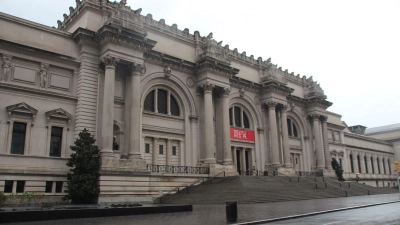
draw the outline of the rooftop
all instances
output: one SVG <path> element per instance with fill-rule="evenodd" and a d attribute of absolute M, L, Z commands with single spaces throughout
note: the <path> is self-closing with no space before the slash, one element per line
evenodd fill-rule
<path fill-rule="evenodd" d="M 366 129 L 365 134 L 367 135 L 375 133 L 386 132 L 398 130 L 400 130 L 400 123 L 395 124 L 376 127 Z"/>

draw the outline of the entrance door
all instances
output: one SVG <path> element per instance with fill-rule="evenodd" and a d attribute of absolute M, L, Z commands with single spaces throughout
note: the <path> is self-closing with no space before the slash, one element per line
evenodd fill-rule
<path fill-rule="evenodd" d="M 245 151 L 245 162 L 246 168 L 245 166 L 246 170 L 246 175 L 250 175 L 250 170 L 251 170 L 249 162 L 249 151 Z"/>
<path fill-rule="evenodd" d="M 241 160 L 241 157 L 240 150 L 236 150 L 236 162 L 237 170 L 239 174 L 240 176 L 241 174 L 241 162 L 240 164 Z"/>

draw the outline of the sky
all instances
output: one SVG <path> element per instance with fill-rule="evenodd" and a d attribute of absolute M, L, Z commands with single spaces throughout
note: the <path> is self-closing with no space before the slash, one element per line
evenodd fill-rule
<path fill-rule="evenodd" d="M 135 10 L 142 7 L 142 15 L 152 14 L 154 20 L 165 19 L 167 25 L 177 24 L 179 29 L 189 28 L 190 34 L 197 30 L 203 36 L 207 36 L 211 31 L 216 42 L 223 41 L 223 45 L 228 44 L 231 49 L 237 48 L 240 53 L 245 51 L 248 56 L 253 55 L 256 59 L 260 56 L 265 60 L 271 57 L 273 63 L 296 74 L 312 76 L 314 80 L 319 82 L 328 98 L 334 104 L 327 110 L 341 115 L 347 125 L 361 125 L 372 127 L 400 123 L 400 103 L 399 99 L 400 73 L 400 0 L 249 0 L 245 1 L 231 0 L 204 0 L 200 1 L 178 0 L 128 0 L 128 5 Z M 0 0 L 0 11 L 9 14 L 45 25 L 57 27 L 57 20 L 63 20 L 63 14 L 69 12 L 69 6 L 76 6 L 75 0 Z"/>

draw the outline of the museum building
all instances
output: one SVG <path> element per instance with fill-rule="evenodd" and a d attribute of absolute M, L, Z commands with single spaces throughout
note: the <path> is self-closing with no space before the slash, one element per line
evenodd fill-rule
<path fill-rule="evenodd" d="M 100 202 L 149 201 L 159 194 L 199 179 L 224 172 L 227 176 L 246 175 L 262 175 L 267 172 L 289 175 L 313 175 L 336 176 L 331 166 L 332 157 L 336 159 L 344 169 L 346 179 L 354 179 L 357 173 L 368 184 L 375 186 L 393 186 L 397 176 L 393 172 L 393 162 L 400 159 L 400 127 L 396 125 L 367 129 L 362 126 L 347 127 L 338 114 L 326 110 L 332 105 L 320 85 L 310 77 L 296 75 L 272 63 L 270 58 L 265 60 L 247 54 L 213 39 L 212 33 L 202 37 L 198 31 L 191 34 L 187 28 L 180 30 L 176 24 L 167 25 L 164 19 L 155 21 L 150 14 L 141 16 L 141 9 L 133 10 L 126 5 L 126 1 L 112 2 L 105 0 L 77 0 L 56 29 L 9 15 L 0 13 L 0 131 L 0 190 L 10 193 L 29 192 L 43 193 L 50 197 L 59 198 L 66 187 L 67 159 L 72 152 L 70 148 L 80 131 L 86 128 L 93 134 L 100 149 Z"/>

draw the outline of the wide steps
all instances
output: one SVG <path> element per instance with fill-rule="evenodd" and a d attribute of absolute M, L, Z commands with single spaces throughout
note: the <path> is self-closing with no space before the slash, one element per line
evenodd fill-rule
<path fill-rule="evenodd" d="M 162 203 L 173 204 L 223 204 L 227 201 L 236 201 L 243 204 L 248 203 L 261 203 L 272 202 L 291 201 L 313 199 L 326 198 L 345 197 L 347 191 L 347 196 L 367 195 L 368 193 L 365 187 L 369 189 L 370 194 L 381 194 L 394 193 L 395 189 L 385 188 L 375 188 L 360 184 L 350 183 L 350 189 L 347 182 L 341 182 L 341 189 L 338 182 L 334 180 L 318 178 L 307 178 L 307 180 L 303 178 L 291 177 L 291 183 L 288 177 L 278 176 L 238 176 L 236 177 L 221 177 L 215 178 L 210 181 L 206 181 L 196 186 L 190 186 L 188 190 L 186 188 L 181 190 L 175 194 L 162 197 Z M 325 187 L 325 182 L 329 183 Z M 315 187 L 316 183 L 318 188 Z"/>

